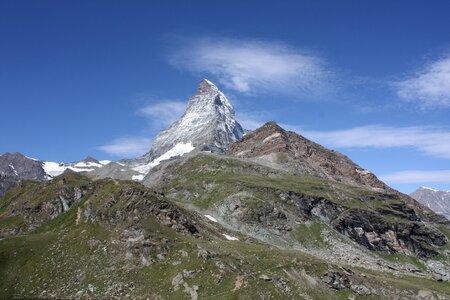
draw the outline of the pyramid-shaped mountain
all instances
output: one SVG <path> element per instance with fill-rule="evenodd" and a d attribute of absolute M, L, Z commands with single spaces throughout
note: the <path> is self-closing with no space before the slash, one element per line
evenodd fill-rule
<path fill-rule="evenodd" d="M 235 119 L 234 109 L 224 94 L 210 80 L 204 79 L 200 82 L 196 94 L 190 97 L 185 111 L 181 118 L 175 122 L 168 128 L 160 132 L 156 137 L 149 152 L 142 157 L 127 162 L 133 170 L 146 174 L 153 167 L 163 160 L 176 156 L 182 155 L 195 149 L 217 153 L 223 153 L 231 143 L 239 139 L 243 136 L 244 132 L 241 126 Z"/>

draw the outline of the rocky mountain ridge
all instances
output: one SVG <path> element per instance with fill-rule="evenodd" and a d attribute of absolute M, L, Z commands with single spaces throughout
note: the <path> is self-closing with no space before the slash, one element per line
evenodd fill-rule
<path fill-rule="evenodd" d="M 89 156 L 82 160 L 77 162 L 67 163 L 62 163 L 43 161 L 27 157 L 20 153 L 16 152 L 17 153 L 5 153 L 0 156 L 0 196 L 7 192 L 10 189 L 19 185 L 22 180 L 34 180 L 41 181 L 50 179 L 61 174 L 67 170 L 70 170 L 76 172 L 90 172 L 100 168 L 110 163 L 110 161 L 105 160 L 99 161 Z"/>
<path fill-rule="evenodd" d="M 309 140 L 294 132 L 284 130 L 274 122 L 269 122 L 254 131 L 249 133 L 240 140 L 232 144 L 226 154 L 238 157 L 243 158 L 273 167 L 288 171 L 295 175 L 303 175 L 316 176 L 331 179 L 345 183 L 365 186 L 382 191 L 388 188 L 384 183 L 377 179 L 375 175 L 369 171 L 357 165 L 344 155 L 336 151 L 327 149 L 324 147 Z"/>

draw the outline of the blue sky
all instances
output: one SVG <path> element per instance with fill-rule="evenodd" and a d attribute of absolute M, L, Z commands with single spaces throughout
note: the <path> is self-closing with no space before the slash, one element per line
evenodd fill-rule
<path fill-rule="evenodd" d="M 208 78 L 221 88 L 235 107 L 238 119 L 246 128 L 253 129 L 269 120 L 274 120 L 287 128 L 345 154 L 401 191 L 409 192 L 422 185 L 450 191 L 450 1 L 310 1 L 103 1 L 0 1 L 0 73 L 1 127 L 0 152 L 21 152 L 29 156 L 52 161 L 75 161 L 89 155 L 102 159 L 114 159 L 139 155 L 147 151 L 154 135 L 181 114 L 187 101 L 202 78 Z"/>

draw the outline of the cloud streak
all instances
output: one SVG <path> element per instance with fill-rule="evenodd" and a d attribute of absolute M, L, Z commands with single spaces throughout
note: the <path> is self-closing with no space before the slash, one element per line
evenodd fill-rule
<path fill-rule="evenodd" d="M 411 147 L 431 156 L 450 159 L 450 131 L 438 128 L 424 127 L 399 127 L 401 128 L 374 125 L 376 126 L 364 126 L 341 130 L 320 132 L 321 131 L 301 131 L 301 134 L 319 143 L 333 147 L 350 148 L 366 147 L 383 148 Z"/>
<path fill-rule="evenodd" d="M 108 144 L 98 147 L 98 149 L 108 154 L 120 157 L 133 157 L 142 155 L 149 151 L 151 144 L 152 140 L 144 137 L 130 137 L 126 138 L 119 138 L 114 140 Z"/>
<path fill-rule="evenodd" d="M 442 107 L 450 107 L 450 54 L 435 61 L 430 62 L 404 80 L 393 83 L 398 95 L 402 98 L 408 101 L 418 101 L 425 107 L 439 106 Z"/>
<path fill-rule="evenodd" d="M 412 183 L 416 184 L 427 183 L 433 183 L 450 184 L 450 170 L 435 170 L 429 171 L 409 170 L 405 170 L 407 171 L 402 171 L 384 175 L 380 176 L 381 180 L 388 182 L 392 184 L 403 184 Z"/>
<path fill-rule="evenodd" d="M 183 113 L 186 107 L 186 101 L 173 101 L 169 100 L 167 101 L 162 101 L 150 104 L 144 107 L 139 110 L 140 114 L 148 118 L 151 122 L 163 127 L 170 125 L 180 117 Z"/>
<path fill-rule="evenodd" d="M 222 84 L 228 88 L 245 94 L 256 94 L 262 91 L 267 92 L 297 92 L 307 94 L 315 94 L 323 92 L 327 87 L 331 74 L 325 67 L 323 60 L 316 56 L 282 43 L 256 40 L 236 39 L 221 39 L 203 38 L 186 42 L 171 55 L 170 62 L 175 67 L 196 73 L 212 75 Z"/>

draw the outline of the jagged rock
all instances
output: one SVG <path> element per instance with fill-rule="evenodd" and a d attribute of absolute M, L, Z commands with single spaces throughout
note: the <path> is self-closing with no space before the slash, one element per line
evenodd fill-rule
<path fill-rule="evenodd" d="M 201 258 L 205 261 L 209 259 L 210 258 L 210 254 L 206 250 L 199 248 L 198 253 L 197 251 L 197 256 Z"/>
<path fill-rule="evenodd" d="M 264 281 L 272 281 L 272 278 L 265 274 L 263 274 L 258 277 L 258 278 Z"/>
<path fill-rule="evenodd" d="M 351 285 L 351 290 L 357 293 L 358 295 L 363 296 L 371 295 L 371 290 L 365 286 L 363 285 Z"/>
<path fill-rule="evenodd" d="M 184 277 L 182 272 L 178 273 L 177 274 L 172 280 L 172 286 L 175 291 L 177 291 L 179 288 L 184 282 Z"/>
<path fill-rule="evenodd" d="M 350 288 L 351 284 L 351 278 L 352 274 L 350 272 L 344 271 L 339 272 L 330 267 L 329 267 L 328 271 L 321 277 L 322 281 L 331 287 L 338 290 Z"/>

